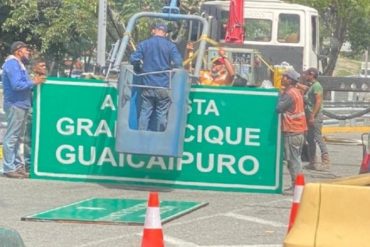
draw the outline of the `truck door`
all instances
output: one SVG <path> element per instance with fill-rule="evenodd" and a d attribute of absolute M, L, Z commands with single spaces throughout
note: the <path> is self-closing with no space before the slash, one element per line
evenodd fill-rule
<path fill-rule="evenodd" d="M 307 22 L 306 28 L 307 32 L 305 32 L 306 37 L 307 41 L 307 45 L 305 47 L 306 50 L 304 55 L 308 57 L 304 60 L 306 61 L 303 65 L 303 70 L 305 70 L 310 67 L 314 67 L 317 68 L 319 64 L 318 56 L 319 54 L 319 28 L 318 17 L 316 14 L 312 13 L 308 13 L 308 17 L 306 19 L 308 23 Z"/>

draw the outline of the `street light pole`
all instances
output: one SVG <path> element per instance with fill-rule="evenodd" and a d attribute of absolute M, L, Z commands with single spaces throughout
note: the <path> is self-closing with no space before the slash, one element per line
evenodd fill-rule
<path fill-rule="evenodd" d="M 106 58 L 105 59 L 106 45 L 106 33 L 107 13 L 107 0 L 99 0 L 99 4 L 98 9 L 99 9 L 98 18 L 98 27 L 97 48 L 97 65 L 100 67 L 105 66 L 105 62 Z"/>

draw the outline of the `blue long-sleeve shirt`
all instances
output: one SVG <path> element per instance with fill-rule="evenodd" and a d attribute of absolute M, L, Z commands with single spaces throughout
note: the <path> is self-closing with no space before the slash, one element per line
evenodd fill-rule
<path fill-rule="evenodd" d="M 3 65 L 3 78 L 2 76 L 3 85 L 4 105 L 4 109 L 8 109 L 11 105 L 24 109 L 29 109 L 31 106 L 32 95 L 33 83 L 29 76 L 27 71 L 23 65 L 15 58 L 8 58 Z"/>
<path fill-rule="evenodd" d="M 130 62 L 133 64 L 143 61 L 142 72 L 145 73 L 159 71 L 169 70 L 172 68 L 177 68 L 182 67 L 183 59 L 175 44 L 170 41 L 166 38 L 161 36 L 152 36 L 152 37 L 139 43 L 135 52 L 131 54 L 130 58 Z M 169 81 L 169 73 L 161 73 L 157 74 L 148 75 L 143 77 L 143 84 L 153 86 L 168 87 Z"/>

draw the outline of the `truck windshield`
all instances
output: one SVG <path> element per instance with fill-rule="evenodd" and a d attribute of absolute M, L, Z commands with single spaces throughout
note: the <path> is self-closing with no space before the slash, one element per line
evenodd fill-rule
<path fill-rule="evenodd" d="M 273 37 L 272 36 L 273 22 L 271 19 L 259 18 L 245 18 L 244 22 L 245 34 L 245 41 L 268 42 L 272 41 Z M 281 13 L 279 16 L 277 41 L 281 43 L 299 43 L 300 39 L 300 16 L 296 14 L 292 14 Z M 228 18 L 228 12 L 223 10 L 221 20 L 222 24 L 221 33 L 221 37 L 224 38 L 226 33 L 226 29 Z M 276 37 L 273 39 L 276 40 Z"/>
<path fill-rule="evenodd" d="M 300 31 L 299 26 L 300 28 L 300 20 L 299 15 L 295 14 L 280 14 L 279 16 L 278 29 L 278 41 L 282 43 L 298 43 L 300 36 L 299 38 Z"/>
<path fill-rule="evenodd" d="M 263 19 L 246 19 L 245 22 L 246 32 L 245 39 L 248 41 L 256 41 L 267 42 L 271 41 L 272 33 L 272 22 L 271 20 Z"/>

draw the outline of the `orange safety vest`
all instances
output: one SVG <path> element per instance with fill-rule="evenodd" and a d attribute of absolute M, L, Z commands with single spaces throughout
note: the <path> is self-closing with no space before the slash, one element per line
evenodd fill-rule
<path fill-rule="evenodd" d="M 286 93 L 292 97 L 293 101 L 293 109 L 290 109 L 282 114 L 282 128 L 283 132 L 298 133 L 302 133 L 306 131 L 307 129 L 306 116 L 305 118 L 304 105 L 303 96 L 298 88 L 293 87 L 289 89 Z"/>

